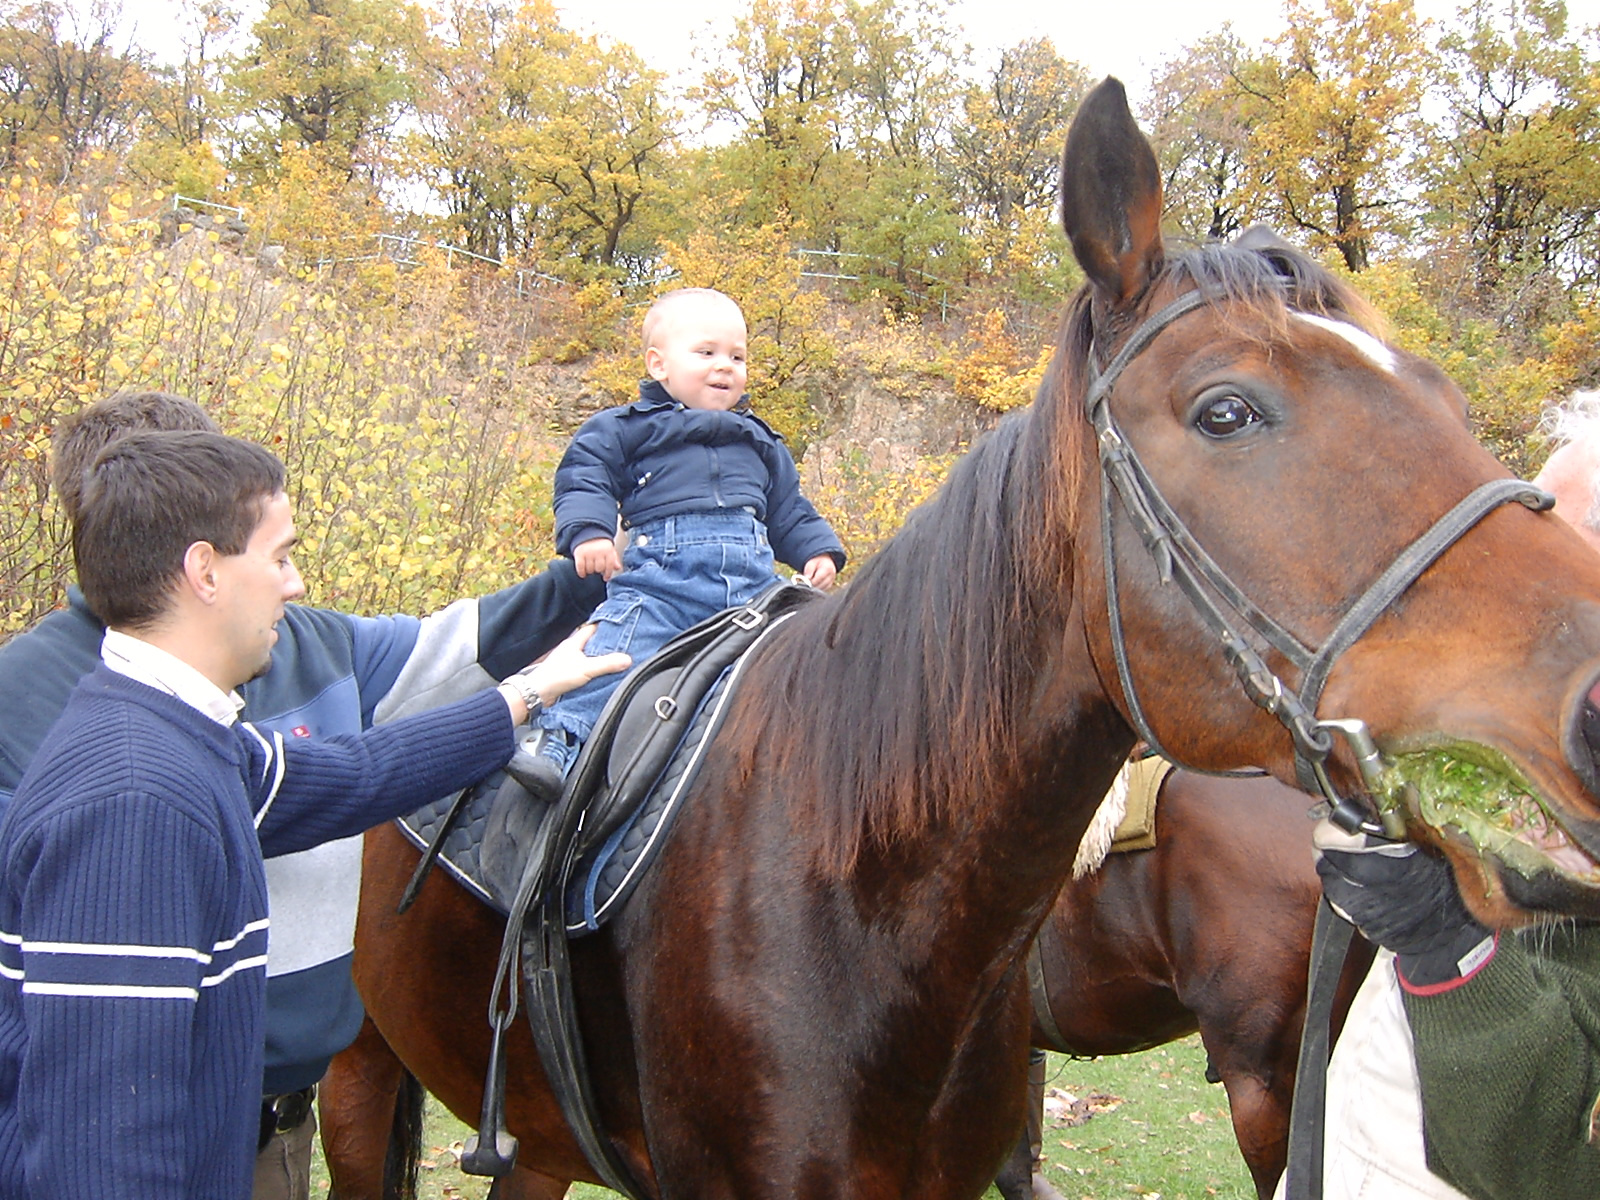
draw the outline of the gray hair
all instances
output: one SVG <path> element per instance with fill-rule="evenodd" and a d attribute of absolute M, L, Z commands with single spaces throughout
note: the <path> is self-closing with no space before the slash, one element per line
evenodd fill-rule
<path fill-rule="evenodd" d="M 1576 446 L 1589 450 L 1596 458 L 1600 458 L 1600 391 L 1575 391 L 1570 397 L 1546 407 L 1540 417 L 1538 429 L 1549 439 L 1553 452 L 1567 446 Z M 1588 481 L 1589 503 L 1580 523 L 1600 535 L 1600 471 L 1594 471 Z"/>

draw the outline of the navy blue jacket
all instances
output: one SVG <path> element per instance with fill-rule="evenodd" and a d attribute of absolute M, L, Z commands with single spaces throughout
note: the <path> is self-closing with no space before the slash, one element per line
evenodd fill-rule
<path fill-rule="evenodd" d="M 654 379 L 640 384 L 640 400 L 628 406 L 604 410 L 587 420 L 574 436 L 555 474 L 556 551 L 571 557 L 575 545 L 597 537 L 614 537 L 618 512 L 629 527 L 685 513 L 748 507 L 765 526 L 776 559 L 800 570 L 817 555 L 829 554 L 840 568 L 846 560 L 841 541 L 801 492 L 796 466 L 781 436 L 750 411 L 747 399 L 730 411 L 691 410 L 676 400 Z"/>

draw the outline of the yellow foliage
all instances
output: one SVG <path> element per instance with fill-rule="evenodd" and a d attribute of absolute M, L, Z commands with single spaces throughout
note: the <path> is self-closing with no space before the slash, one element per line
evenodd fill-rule
<path fill-rule="evenodd" d="M 953 361 L 953 378 L 958 395 L 999 411 L 1005 411 L 1031 403 L 1052 356 L 1052 347 L 1045 345 L 1030 364 L 1022 347 L 1007 327 L 1007 318 L 1001 310 L 995 309 L 985 313 L 963 341 L 962 350 Z"/>
<path fill-rule="evenodd" d="M 225 431 L 261 442 L 285 459 L 304 541 L 297 555 L 314 603 L 355 611 L 420 611 L 514 582 L 544 563 L 551 544 L 549 477 L 555 447 L 531 430 L 535 392 L 513 338 L 484 338 L 462 314 L 464 283 L 459 275 L 429 267 L 399 278 L 389 299 L 260 275 L 245 261 L 188 238 L 172 249 L 151 249 L 155 223 L 128 214 L 154 210 L 150 198 L 136 197 L 63 241 L 54 234 L 73 229 L 72 217 L 95 208 L 94 197 L 65 194 L 19 175 L 0 190 L 0 270 L 33 283 L 0 294 L 0 393 L 12 398 L 0 420 L 0 634 L 24 628 L 60 602 L 71 571 L 64 522 L 49 496 L 45 466 L 54 428 L 84 405 L 118 388 L 158 388 L 190 396 L 211 411 Z"/>
<path fill-rule="evenodd" d="M 899 530 L 911 510 L 932 495 L 944 480 L 959 455 L 921 456 L 906 470 L 874 470 L 868 465 L 864 451 L 852 450 L 821 485 L 808 489 L 808 497 L 840 536 L 851 557 L 847 573 L 865 561 Z"/>

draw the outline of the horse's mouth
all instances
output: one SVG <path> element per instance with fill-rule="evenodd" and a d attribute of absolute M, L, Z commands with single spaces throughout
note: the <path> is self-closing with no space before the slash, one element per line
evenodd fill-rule
<path fill-rule="evenodd" d="M 1600 863 L 1573 841 L 1538 793 L 1504 755 L 1480 744 L 1463 743 L 1395 755 L 1387 761 L 1376 799 L 1382 809 L 1397 809 L 1408 823 L 1421 822 L 1441 832 L 1452 831 L 1475 847 L 1479 854 L 1526 878 L 1551 873 L 1588 888 L 1600 887 Z"/>

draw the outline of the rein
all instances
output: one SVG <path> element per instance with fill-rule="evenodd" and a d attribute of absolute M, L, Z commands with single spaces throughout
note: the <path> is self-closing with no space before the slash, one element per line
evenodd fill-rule
<path fill-rule="evenodd" d="M 1119 681 L 1137 733 L 1157 754 L 1180 763 L 1157 739 L 1140 703 L 1128 658 L 1117 578 L 1111 493 L 1113 489 L 1156 565 L 1161 583 L 1176 583 L 1217 641 L 1251 701 L 1280 720 L 1292 739 L 1301 787 L 1317 789 L 1329 803 L 1331 820 L 1348 832 L 1363 831 L 1396 838 L 1405 836 L 1395 815 L 1387 828 L 1359 803 L 1340 794 L 1326 773 L 1326 762 L 1334 747 L 1333 733 L 1343 734 L 1352 747 L 1365 787 L 1375 788 L 1382 762 L 1364 721 L 1352 718 L 1319 720 L 1315 713 L 1324 685 L 1336 662 L 1423 572 L 1469 530 L 1499 505 L 1514 501 L 1538 512 L 1553 507 L 1554 497 L 1526 482 L 1506 477 L 1481 484 L 1405 548 L 1348 609 L 1319 648 L 1308 646 L 1257 606 L 1204 549 L 1161 493 L 1115 422 L 1109 403 L 1113 386 L 1127 365 L 1179 318 L 1211 302 L 1201 290 L 1185 293 L 1146 319 L 1126 340 L 1106 367 L 1091 378 L 1085 404 L 1096 434 L 1102 476 L 1101 530 L 1110 632 Z M 1291 662 L 1300 674 L 1300 692 L 1292 692 L 1239 630 L 1245 625 Z"/>

